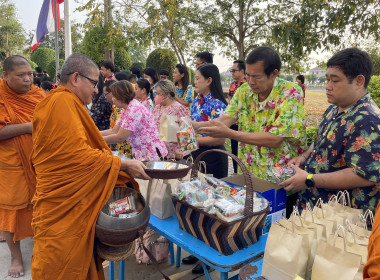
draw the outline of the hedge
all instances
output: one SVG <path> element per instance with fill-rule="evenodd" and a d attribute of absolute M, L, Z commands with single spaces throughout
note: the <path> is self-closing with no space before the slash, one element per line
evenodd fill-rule
<path fill-rule="evenodd" d="M 50 62 L 48 66 L 47 70 L 46 70 L 50 77 L 53 81 L 56 81 L 56 67 L 55 60 L 54 60 Z M 63 59 L 59 59 L 59 68 L 62 68 L 62 66 L 65 60 Z"/>
<path fill-rule="evenodd" d="M 311 126 L 306 128 L 307 140 L 307 147 L 308 147 L 314 142 L 317 131 L 318 128 L 316 127 Z"/>
<path fill-rule="evenodd" d="M 33 51 L 32 55 L 31 56 L 31 60 L 34 62 L 44 70 L 47 71 L 48 65 L 52 62 L 50 61 L 55 61 L 55 51 L 51 49 L 42 47 L 40 47 Z"/>
<path fill-rule="evenodd" d="M 372 76 L 372 77 L 368 86 L 368 91 L 370 92 L 372 97 L 378 106 L 380 107 L 380 76 Z"/>
<path fill-rule="evenodd" d="M 172 78 L 173 70 L 174 70 L 176 63 L 177 65 L 177 60 L 176 56 L 174 52 L 168 49 L 162 49 L 160 48 L 153 51 L 148 55 L 146 63 L 146 67 L 151 67 L 155 69 L 157 73 L 164 69 L 169 71 L 169 76 L 171 80 Z"/>
<path fill-rule="evenodd" d="M 114 57 L 114 66 L 120 69 L 120 71 L 124 71 L 128 73 L 129 73 L 129 70 L 132 64 L 131 60 L 131 56 L 129 52 L 123 48 L 119 48 L 115 50 Z"/>

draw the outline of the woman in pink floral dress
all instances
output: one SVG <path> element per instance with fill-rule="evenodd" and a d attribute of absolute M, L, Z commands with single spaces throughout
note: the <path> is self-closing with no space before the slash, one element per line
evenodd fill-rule
<path fill-rule="evenodd" d="M 101 132 L 107 144 L 111 144 L 121 142 L 127 139 L 132 147 L 134 158 L 141 160 L 147 159 L 150 160 L 157 160 L 159 157 L 158 151 L 163 158 L 168 154 L 167 149 L 164 143 L 159 140 L 159 132 L 156 123 L 152 122 L 153 116 L 151 112 L 147 108 L 134 98 L 135 96 L 132 84 L 128 81 L 122 80 L 111 85 L 112 98 L 113 104 L 122 109 L 119 119 L 114 128 L 107 130 Z"/>

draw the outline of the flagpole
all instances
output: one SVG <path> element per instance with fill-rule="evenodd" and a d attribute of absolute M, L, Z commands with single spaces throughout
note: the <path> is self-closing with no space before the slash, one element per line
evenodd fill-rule
<path fill-rule="evenodd" d="M 55 34 L 55 50 L 56 58 L 55 56 L 56 66 L 56 74 L 59 67 L 59 56 L 58 39 L 58 30 L 57 13 L 57 5 L 56 0 L 52 0 L 53 4 L 54 16 Z"/>
<path fill-rule="evenodd" d="M 64 19 L 65 45 L 65 59 L 70 55 L 72 51 L 71 40 L 71 31 L 70 12 L 70 0 L 65 0 L 64 3 Z"/>

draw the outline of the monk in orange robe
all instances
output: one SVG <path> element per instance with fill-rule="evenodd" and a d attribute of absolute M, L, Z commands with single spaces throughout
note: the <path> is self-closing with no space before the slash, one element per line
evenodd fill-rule
<path fill-rule="evenodd" d="M 20 240 L 33 236 L 31 227 L 32 213 L 31 200 L 35 191 L 36 182 L 35 177 L 31 170 L 31 165 L 29 159 L 32 147 L 32 118 L 35 107 L 45 96 L 42 90 L 37 87 L 32 85 L 33 79 L 33 71 L 28 61 L 24 58 L 20 56 L 10 56 L 4 61 L 3 76 L 4 80 L 0 80 L 0 226 L 1 234 L 6 240 L 11 253 L 11 264 L 7 274 L 12 277 L 24 276 L 24 271 L 20 246 Z"/>
<path fill-rule="evenodd" d="M 72 54 L 64 63 L 61 74 L 61 85 L 49 93 L 45 100 L 37 106 L 33 120 L 33 148 L 31 159 L 37 178 L 36 192 L 32 202 L 34 206 L 32 226 L 34 233 L 34 248 L 32 260 L 32 278 L 40 280 L 49 279 L 57 280 L 104 279 L 102 266 L 93 255 L 94 249 L 95 224 L 99 213 L 109 198 L 118 179 L 123 178 L 123 182 L 130 182 L 137 188 L 137 184 L 132 177 L 149 179 L 144 170 L 145 166 L 139 161 L 132 160 L 126 161 L 114 156 L 104 140 L 84 106 L 91 102 L 93 94 L 97 93 L 97 87 L 99 72 L 97 65 L 85 55 L 79 54 Z"/>
<path fill-rule="evenodd" d="M 364 267 L 363 272 L 363 280 L 380 280 L 380 202 L 377 207 L 373 226 L 372 227 L 372 232 L 370 236 L 368 247 L 368 253 L 367 262 Z"/>

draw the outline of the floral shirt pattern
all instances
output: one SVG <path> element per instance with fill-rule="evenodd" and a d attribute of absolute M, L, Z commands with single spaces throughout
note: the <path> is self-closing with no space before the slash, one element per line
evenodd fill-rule
<path fill-rule="evenodd" d="M 211 94 L 204 96 L 200 94 L 194 99 L 191 105 L 190 112 L 191 110 L 191 119 L 198 122 L 202 122 L 217 118 L 224 114 L 226 106 L 223 102 L 219 100 L 214 98 Z M 201 134 L 197 137 L 204 137 L 207 135 Z"/>
<path fill-rule="evenodd" d="M 190 85 L 189 85 L 186 90 L 184 95 L 184 93 L 183 88 L 179 89 L 176 86 L 176 95 L 181 99 L 184 101 L 188 101 L 191 102 L 193 101 L 194 91 L 193 87 Z"/>
<path fill-rule="evenodd" d="M 167 115 L 176 116 L 179 122 L 181 118 L 182 117 L 186 117 L 186 116 L 190 117 L 190 110 L 186 107 L 176 101 L 174 101 L 171 105 L 165 108 L 164 108 L 159 104 L 155 105 L 153 112 L 155 122 L 158 128 L 160 128 L 160 124 L 162 115 Z M 175 154 L 176 148 L 177 150 L 178 145 L 177 143 L 165 142 L 169 154 Z"/>
<path fill-rule="evenodd" d="M 150 97 L 146 96 L 141 102 L 142 104 L 152 112 L 154 107 L 154 105 L 152 99 Z"/>
<path fill-rule="evenodd" d="M 306 140 L 305 115 L 302 99 L 303 99 L 302 89 L 293 83 L 277 78 L 271 92 L 265 102 L 259 103 L 258 95 L 253 93 L 248 83 L 243 84 L 236 92 L 226 110 L 227 116 L 238 120 L 238 130 L 251 133 L 258 132 L 268 132 L 281 137 L 285 138 L 279 148 L 271 148 L 247 144 L 239 142 L 239 149 L 238 156 L 246 165 L 249 170 L 257 177 L 268 181 L 275 182 L 275 180 L 269 176 L 266 170 L 271 169 L 276 166 L 284 166 L 292 158 L 304 152 Z"/>
<path fill-rule="evenodd" d="M 101 132 L 103 130 L 109 129 L 110 125 L 110 118 L 112 111 L 112 105 L 108 102 L 103 93 L 99 96 L 99 97 L 96 102 L 92 104 L 90 111 L 92 119 L 94 120 L 95 124 Z"/>
<path fill-rule="evenodd" d="M 111 149 L 111 150 L 115 150 L 119 152 L 117 153 L 131 159 L 133 158 L 132 148 L 129 142 L 126 139 L 126 141 L 119 143 L 110 145 Z M 119 120 L 122 109 L 119 108 L 114 105 L 113 104 L 112 110 L 110 126 L 110 128 L 112 128 L 117 124 L 115 123 Z"/>
<path fill-rule="evenodd" d="M 228 94 L 231 99 L 234 95 L 237 89 L 243 84 L 247 82 L 247 81 L 246 77 L 242 77 L 244 78 L 239 82 L 237 81 L 233 81 L 230 85 L 229 92 Z"/>
<path fill-rule="evenodd" d="M 368 93 L 354 105 L 342 112 L 338 114 L 338 107 L 332 104 L 325 112 L 314 142 L 314 149 L 308 159 L 305 166 L 306 171 L 313 174 L 332 172 L 347 168 L 351 168 L 354 173 L 374 183 L 372 186 L 349 189 L 352 207 L 357 208 L 375 210 L 380 198 L 380 194 L 379 190 L 380 184 L 380 110 Z M 318 198 L 322 198 L 324 202 L 327 202 L 330 196 L 337 193 L 338 191 L 319 188 L 310 189 L 299 192 L 299 208 L 305 208 L 306 202 L 310 202 L 313 206 Z"/>
<path fill-rule="evenodd" d="M 116 125 L 132 132 L 128 138 L 128 140 L 132 146 L 134 158 L 141 160 L 146 159 L 151 160 L 155 160 L 159 159 L 156 149 L 156 147 L 164 158 L 168 154 L 167 149 L 164 143 L 159 140 L 159 132 L 151 112 L 137 100 L 134 99 L 129 103 L 127 108 L 122 110 L 120 117 Z"/>

